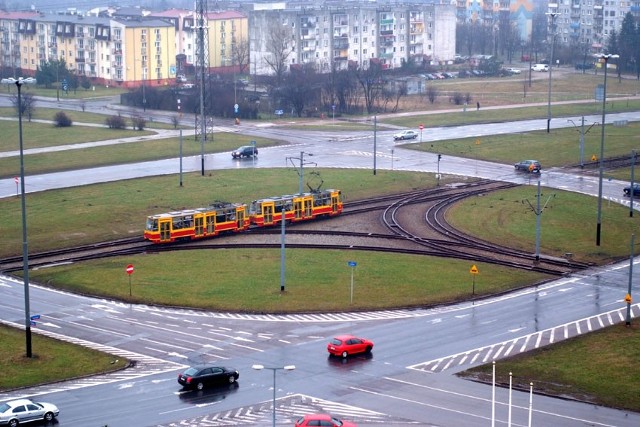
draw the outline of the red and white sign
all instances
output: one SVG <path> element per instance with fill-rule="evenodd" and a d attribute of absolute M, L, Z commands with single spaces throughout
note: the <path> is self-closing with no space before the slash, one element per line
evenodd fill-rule
<path fill-rule="evenodd" d="M 420 130 L 423 130 L 424 129 L 424 125 L 422 124 L 420 124 L 419 127 Z"/>
<path fill-rule="evenodd" d="M 14 182 L 17 184 L 19 184 L 20 180 L 19 177 L 15 176 L 17 177 L 14 177 Z"/>
<path fill-rule="evenodd" d="M 126 272 L 129 276 L 130 275 L 134 272 L 134 266 L 132 264 L 128 264 L 126 268 Z"/>

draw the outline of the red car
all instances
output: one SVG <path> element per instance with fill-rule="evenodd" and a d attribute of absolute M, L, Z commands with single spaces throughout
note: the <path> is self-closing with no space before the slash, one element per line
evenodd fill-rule
<path fill-rule="evenodd" d="M 363 338 L 359 338 L 351 335 L 341 335 L 333 338 L 327 346 L 327 350 L 331 355 L 338 356 L 345 358 L 350 355 L 354 354 L 371 352 L 374 345 L 372 341 Z"/>
<path fill-rule="evenodd" d="M 357 425 L 353 423 L 346 421 L 341 420 L 326 414 L 310 414 L 302 417 L 297 420 L 294 427 L 312 426 L 341 427 L 357 427 Z"/>

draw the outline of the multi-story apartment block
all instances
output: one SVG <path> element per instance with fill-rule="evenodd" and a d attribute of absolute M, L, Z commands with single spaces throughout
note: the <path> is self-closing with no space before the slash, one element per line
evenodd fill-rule
<path fill-rule="evenodd" d="M 619 31 L 626 13 L 632 11 L 632 2 L 621 0 L 560 0 L 548 3 L 548 13 L 557 13 L 555 20 L 556 32 L 559 41 L 563 43 L 590 46 L 597 50 L 606 45 L 608 36 L 614 31 Z"/>
<path fill-rule="evenodd" d="M 335 69 L 345 69 L 351 65 L 367 68 L 371 59 L 377 59 L 384 68 L 398 68 L 406 61 L 429 62 L 436 63 L 455 59 L 455 7 L 451 5 L 428 4 L 402 5 L 372 5 L 364 3 L 355 3 L 339 7 L 311 7 L 303 9 L 288 9 L 284 6 L 280 9 L 254 9 L 249 15 L 251 54 L 251 68 L 257 74 L 275 74 L 269 62 L 273 63 L 273 49 L 270 45 L 271 35 L 285 31 L 289 54 L 286 59 L 286 65 L 301 64 L 314 64 L 318 71 L 325 72 Z"/>

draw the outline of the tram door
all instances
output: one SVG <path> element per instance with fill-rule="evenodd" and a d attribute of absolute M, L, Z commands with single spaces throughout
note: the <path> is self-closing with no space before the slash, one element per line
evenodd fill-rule
<path fill-rule="evenodd" d="M 206 215 L 206 232 L 209 236 L 210 235 L 214 234 L 215 230 L 215 214 L 210 213 Z"/>
<path fill-rule="evenodd" d="M 202 237 L 204 234 L 204 216 L 202 215 L 196 215 L 194 218 L 194 223 L 195 227 L 194 232 L 195 237 Z"/>
<path fill-rule="evenodd" d="M 162 218 L 158 220 L 158 227 L 160 234 L 160 241 L 163 242 L 167 241 L 171 241 L 171 225 L 172 219 L 170 218 Z"/>
<path fill-rule="evenodd" d="M 238 209 L 236 213 L 237 227 L 237 229 L 241 230 L 245 228 L 244 227 L 245 211 L 242 209 Z"/>
<path fill-rule="evenodd" d="M 273 222 L 274 206 L 272 202 L 271 204 L 263 204 L 262 207 L 262 212 L 264 225 L 269 225 L 273 224 Z"/>
<path fill-rule="evenodd" d="M 297 221 L 298 220 L 302 218 L 302 212 L 303 200 L 301 199 L 297 199 L 295 200 L 294 201 L 294 217 Z"/>
<path fill-rule="evenodd" d="M 313 216 L 313 201 L 311 197 L 304 199 L 304 217 L 309 218 Z"/>
<path fill-rule="evenodd" d="M 336 195 L 332 195 L 331 198 L 331 208 L 334 213 L 338 212 L 338 196 Z"/>

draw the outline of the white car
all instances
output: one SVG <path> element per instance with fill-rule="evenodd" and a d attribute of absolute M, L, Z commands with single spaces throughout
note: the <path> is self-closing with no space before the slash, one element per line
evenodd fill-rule
<path fill-rule="evenodd" d="M 398 133 L 393 136 L 394 140 L 395 141 L 399 140 L 416 139 L 418 136 L 418 132 L 413 130 L 405 130 L 399 133 Z"/>
<path fill-rule="evenodd" d="M 507 68 L 506 71 L 512 74 L 521 74 L 521 70 L 516 68 Z"/>
<path fill-rule="evenodd" d="M 11 427 L 16 427 L 21 424 L 33 421 L 43 421 L 46 423 L 52 422 L 59 414 L 59 409 L 53 404 L 41 402 L 35 402 L 29 399 L 19 399 L 10 401 L 0 404 L 0 425 L 7 425 Z"/>
<path fill-rule="evenodd" d="M 547 72 L 549 71 L 549 66 L 546 64 L 534 64 L 531 68 L 532 71 Z"/>

